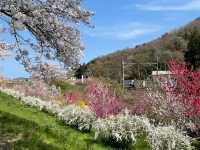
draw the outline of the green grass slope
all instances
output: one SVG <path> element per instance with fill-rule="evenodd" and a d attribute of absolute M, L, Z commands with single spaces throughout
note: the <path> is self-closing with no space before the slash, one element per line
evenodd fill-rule
<path fill-rule="evenodd" d="M 103 145 L 95 142 L 92 135 L 87 133 L 82 133 L 72 128 L 66 126 L 57 120 L 52 116 L 46 113 L 38 111 L 38 110 L 33 108 L 27 107 L 14 100 L 15 99 L 4 94 L 0 93 L 0 141 L 0 146 L 5 148 L 5 145 L 11 149 L 11 147 L 17 150 L 29 149 L 32 150 L 74 150 L 107 150 L 112 149 Z"/>
<path fill-rule="evenodd" d="M 106 150 L 117 149 L 117 147 L 113 148 L 98 141 L 98 142 L 93 139 L 92 133 L 82 133 L 72 128 L 65 125 L 61 122 L 57 120 L 52 116 L 47 113 L 38 110 L 34 108 L 31 108 L 22 104 L 16 100 L 12 97 L 7 95 L 0 92 L 0 149 L 6 149 L 11 150 L 9 149 L 22 150 Z M 142 150 L 148 149 L 146 142 L 142 139 L 136 144 L 135 148 L 129 148 L 131 149 Z"/>

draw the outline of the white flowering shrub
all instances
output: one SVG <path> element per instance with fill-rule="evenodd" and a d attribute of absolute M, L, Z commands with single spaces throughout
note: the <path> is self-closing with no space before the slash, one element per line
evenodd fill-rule
<path fill-rule="evenodd" d="M 51 101 L 47 101 L 49 102 L 46 102 L 45 107 L 42 109 L 55 115 L 56 115 L 61 112 L 62 108 L 57 104 Z"/>
<path fill-rule="evenodd" d="M 0 88 L 0 92 L 1 91 L 16 98 L 26 104 L 32 107 L 36 107 L 40 109 L 40 110 L 44 110 L 54 114 L 61 120 L 62 120 L 66 123 L 65 124 L 76 127 L 80 130 L 90 130 L 94 121 L 96 120 L 95 114 L 86 106 L 81 107 L 74 105 L 69 105 L 63 108 L 61 108 L 58 104 L 54 103 L 51 101 L 44 101 L 36 97 L 29 96 L 25 96 L 25 95 L 17 91 L 10 89 L 6 89 Z"/>
<path fill-rule="evenodd" d="M 61 95 L 61 88 L 59 86 L 58 89 L 55 85 L 51 85 L 53 86 L 50 86 L 49 91 L 51 93 L 51 97 L 56 97 Z"/>
<path fill-rule="evenodd" d="M 20 92 L 10 89 L 7 89 L 0 87 L 0 91 L 1 91 L 16 98 L 20 98 L 24 96 L 24 94 Z"/>
<path fill-rule="evenodd" d="M 0 92 L 1 91 L 18 99 L 22 102 L 32 107 L 36 107 L 40 109 L 41 110 L 45 110 L 54 114 L 56 114 L 60 112 L 60 108 L 58 104 L 54 103 L 51 101 L 44 101 L 36 97 L 28 96 L 24 96 L 26 95 L 18 91 L 16 91 L 12 89 L 10 89 L 0 88 Z"/>
<path fill-rule="evenodd" d="M 68 125 L 76 127 L 80 130 L 85 131 L 89 131 L 91 128 L 93 123 L 96 119 L 95 115 L 89 108 L 85 106 L 86 107 L 81 107 L 74 105 L 68 105 L 58 114 L 59 118 L 65 122 Z"/>
<path fill-rule="evenodd" d="M 60 112 L 61 110 L 60 106 L 58 104 L 54 103 L 51 101 L 44 101 L 38 98 L 29 96 L 27 97 L 22 97 L 21 100 L 22 101 L 27 105 L 31 106 L 32 107 L 36 107 L 40 109 L 41 110 L 43 110 L 53 114 L 56 114 Z"/>
<path fill-rule="evenodd" d="M 155 126 L 150 124 L 148 118 L 139 116 L 133 116 L 125 114 L 126 115 L 122 114 L 116 116 L 112 116 L 108 118 L 102 119 L 98 119 L 93 125 L 93 130 L 95 133 L 95 138 L 99 138 L 108 141 L 113 141 L 117 143 L 136 143 L 137 137 L 144 135 L 147 135 L 147 140 L 149 144 L 153 150 L 177 150 L 186 149 L 190 150 L 191 148 L 191 142 L 189 137 L 185 135 L 182 131 L 178 130 L 173 126 L 168 126 L 164 127 L 160 126 L 156 127 Z"/>
<path fill-rule="evenodd" d="M 147 136 L 148 141 L 151 146 L 153 150 L 184 150 L 186 149 L 191 150 L 191 146 L 190 139 L 189 137 L 184 135 L 181 131 L 177 130 L 174 126 L 158 126 L 149 131 L 148 138 Z"/>
<path fill-rule="evenodd" d="M 148 119 L 144 117 L 134 116 L 132 116 L 128 114 L 122 114 L 115 116 L 111 116 L 108 118 L 102 119 L 98 119 L 93 125 L 93 129 L 95 133 L 95 138 L 98 138 L 103 139 L 108 141 L 110 140 L 114 140 L 114 142 L 119 143 L 135 143 L 136 141 L 136 137 L 140 135 L 142 135 L 148 132 L 149 128 L 151 128 L 151 126 Z"/>

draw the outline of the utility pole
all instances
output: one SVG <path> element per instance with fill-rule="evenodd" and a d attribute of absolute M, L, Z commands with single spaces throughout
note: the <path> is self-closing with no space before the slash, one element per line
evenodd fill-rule
<path fill-rule="evenodd" d="M 157 76 L 158 76 L 159 64 L 159 59 L 157 55 Z"/>
<path fill-rule="evenodd" d="M 124 91 L 124 81 L 125 77 L 124 70 L 124 60 L 122 56 L 122 86 Z"/>
<path fill-rule="evenodd" d="M 124 67 L 128 67 L 125 65 L 130 65 L 135 66 L 135 67 L 138 72 L 137 77 L 138 75 L 139 80 L 141 80 L 143 76 L 142 77 L 141 71 L 144 66 L 155 66 L 152 68 L 156 69 L 157 75 L 158 77 L 159 65 L 159 59 L 158 55 L 156 59 L 157 62 L 149 62 L 139 63 L 129 62 L 125 62 L 125 60 L 123 56 L 122 55 L 121 64 L 121 75 L 122 73 L 121 78 L 121 82 L 123 90 L 124 92 L 125 88 L 125 70 L 126 68 Z M 146 85 L 146 83 L 143 84 L 145 85 L 144 88 Z"/>
<path fill-rule="evenodd" d="M 140 79 L 140 64 L 138 62 L 137 67 L 138 75 L 139 81 Z"/>

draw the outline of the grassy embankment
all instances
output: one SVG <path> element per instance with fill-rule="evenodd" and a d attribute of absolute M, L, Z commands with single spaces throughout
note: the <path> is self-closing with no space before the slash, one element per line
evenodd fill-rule
<path fill-rule="evenodd" d="M 94 141 L 92 133 L 84 133 L 80 132 L 73 128 L 69 127 L 65 125 L 54 117 L 47 113 L 39 111 L 35 108 L 31 108 L 22 104 L 14 98 L 0 92 L 0 149 L 6 147 L 9 149 L 13 148 L 17 150 L 49 150 L 106 150 L 117 149 L 98 141 Z M 144 140 L 139 140 L 134 149 L 140 150 L 147 149 Z"/>

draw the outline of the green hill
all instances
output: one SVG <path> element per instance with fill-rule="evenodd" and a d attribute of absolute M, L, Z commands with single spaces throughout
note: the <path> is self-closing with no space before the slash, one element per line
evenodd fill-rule
<path fill-rule="evenodd" d="M 175 58 L 179 60 L 179 61 L 183 61 L 184 59 L 184 52 L 188 50 L 187 49 L 188 40 L 190 36 L 192 31 L 196 28 L 196 29 L 200 30 L 200 18 L 197 18 L 197 19 L 190 23 L 180 28 L 170 32 L 166 33 L 159 38 L 150 42 L 142 44 L 143 45 L 138 45 L 134 48 L 131 48 L 120 50 L 116 52 L 105 56 L 99 57 L 93 60 L 87 64 L 87 74 L 91 76 L 108 78 L 120 81 L 121 76 L 121 63 L 122 57 L 126 59 L 127 62 L 145 63 L 146 62 L 157 62 L 157 57 L 159 61 L 159 67 L 160 69 L 164 69 L 162 64 L 167 63 L 171 58 Z M 134 66 L 129 66 L 129 71 L 125 74 L 127 74 L 127 78 L 134 78 L 136 75 Z"/>

